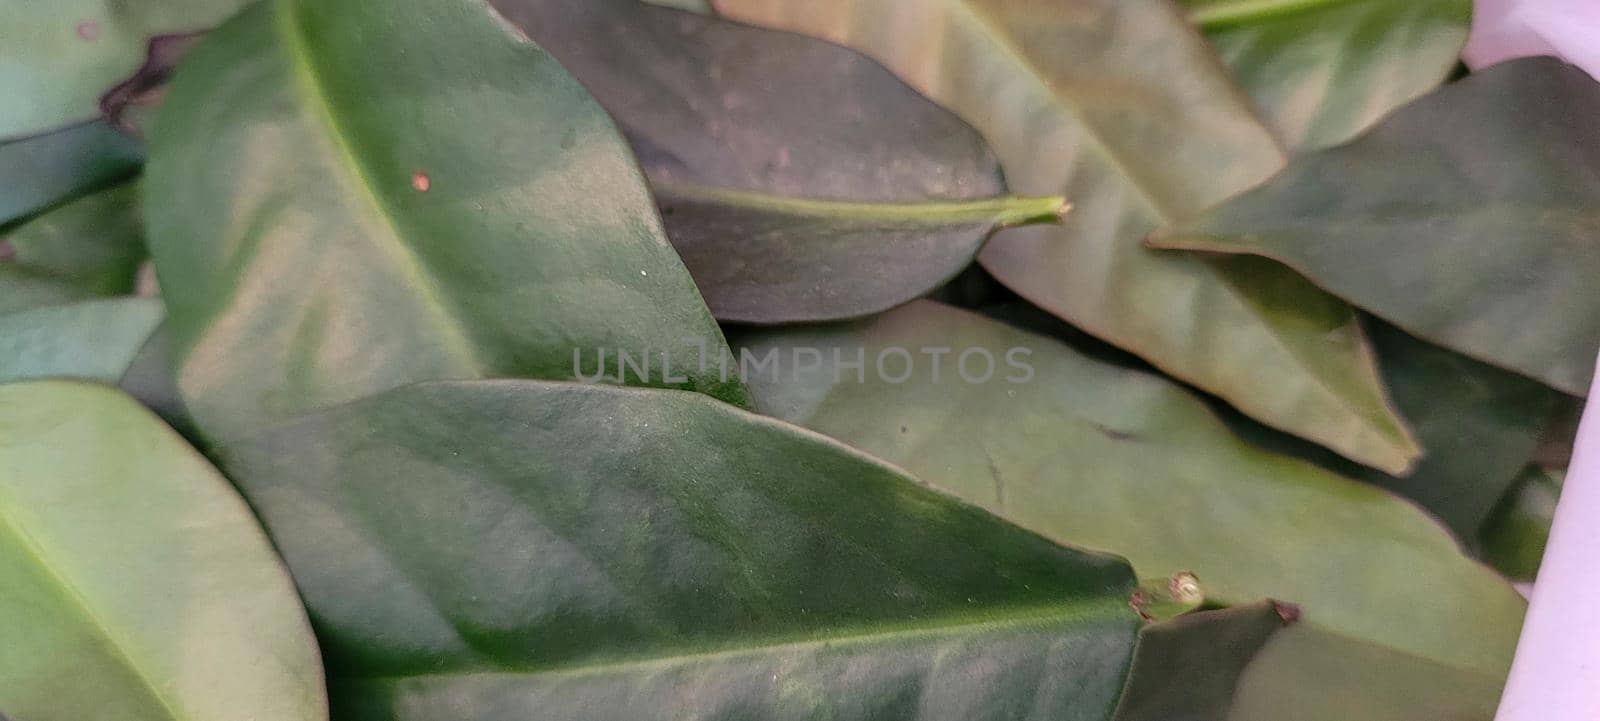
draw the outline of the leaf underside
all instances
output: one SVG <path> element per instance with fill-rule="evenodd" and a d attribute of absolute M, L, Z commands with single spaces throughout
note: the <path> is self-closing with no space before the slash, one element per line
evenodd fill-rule
<path fill-rule="evenodd" d="M 1361 327 L 1351 309 L 1280 267 L 1155 254 L 1140 245 L 1147 233 L 1195 213 L 1265 179 L 1284 164 L 1284 151 L 1233 86 L 1220 64 L 1178 9 L 1163 0 L 1081 0 L 1067 12 L 1021 3 L 980 3 L 969 0 L 828 0 L 797 5 L 776 0 L 717 0 L 716 10 L 731 18 L 805 32 L 861 49 L 978 128 L 996 149 L 1013 191 L 1067 197 L 1076 209 L 1062 224 L 1001 232 L 979 255 L 984 267 L 1005 285 L 1042 308 L 1224 399 L 1253 418 L 1334 449 L 1351 459 L 1399 474 L 1412 465 L 1421 452 L 1388 402 Z M 925 38 L 927 43 L 903 43 L 900 38 Z"/>

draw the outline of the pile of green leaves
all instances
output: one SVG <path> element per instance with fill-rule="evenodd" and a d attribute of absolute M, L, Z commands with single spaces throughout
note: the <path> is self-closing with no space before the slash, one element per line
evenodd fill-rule
<path fill-rule="evenodd" d="M 687 0 L 672 8 L 621 0 L 66 0 L 0 9 L 0 381 L 0 714 L 11 721 L 508 721 L 525 719 L 1312 720 L 1490 719 L 1525 609 L 1508 580 L 1531 576 L 1600 334 L 1600 88 L 1548 57 L 1515 61 L 1451 82 L 1471 11 L 1467 0 Z"/>

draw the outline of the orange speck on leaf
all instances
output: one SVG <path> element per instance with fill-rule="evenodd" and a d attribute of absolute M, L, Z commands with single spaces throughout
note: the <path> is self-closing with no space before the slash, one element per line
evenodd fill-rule
<path fill-rule="evenodd" d="M 428 175 L 422 172 L 415 172 L 411 179 L 411 184 L 414 189 L 419 192 L 427 192 L 431 186 L 431 181 Z"/>

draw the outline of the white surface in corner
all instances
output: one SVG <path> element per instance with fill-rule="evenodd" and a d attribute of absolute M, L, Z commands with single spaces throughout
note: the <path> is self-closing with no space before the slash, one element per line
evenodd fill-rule
<path fill-rule="evenodd" d="M 1600 0 L 1477 0 L 1475 4 L 1473 26 L 1464 54 L 1465 62 L 1475 69 L 1513 58 L 1537 55 L 1555 55 L 1581 67 L 1593 77 L 1600 79 Z"/>
<path fill-rule="evenodd" d="M 1569 470 L 1566 477 L 1513 666 L 1496 721 L 1595 721 L 1600 718 L 1600 403 L 1589 403 L 1584 412 Z M 1590 391 L 1591 400 L 1600 389 L 1599 382 Z"/>

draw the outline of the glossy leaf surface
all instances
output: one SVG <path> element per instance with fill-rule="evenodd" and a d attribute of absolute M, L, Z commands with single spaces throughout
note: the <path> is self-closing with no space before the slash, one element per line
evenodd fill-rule
<path fill-rule="evenodd" d="M 686 357 L 723 346 L 722 336 L 666 238 L 641 174 L 608 116 L 563 69 L 480 2 L 407 0 L 373 4 L 279 0 L 255 6 L 207 36 L 178 69 L 155 130 L 146 184 L 152 252 L 171 317 L 181 389 L 204 432 L 231 436 L 252 425 L 420 380 L 493 376 L 573 377 L 576 353 L 605 349 Z M 744 398 L 739 384 L 687 368 L 682 378 L 632 372 L 627 380 L 695 388 L 734 402 Z"/>
<path fill-rule="evenodd" d="M 1347 141 L 1394 109 L 1430 91 L 1443 82 L 1458 63 L 1473 13 L 1470 0 L 1184 0 L 1194 24 L 1198 25 L 1281 139 L 1295 150 L 1329 147 Z"/>
<path fill-rule="evenodd" d="M 83 297 L 93 297 L 132 294 L 136 289 L 139 267 L 146 258 L 137 186 L 133 183 L 126 183 L 68 203 L 34 218 L 7 234 L 0 235 L 0 273 L 20 272 L 57 281 Z M 0 299 L 0 307 L 8 305 Z"/>
<path fill-rule="evenodd" d="M 131 399 L 105 387 L 56 381 L 0 385 L 0 575 L 0 708 L 19 721 L 116 718 L 131 721 L 313 721 L 327 717 L 321 668 L 306 616 L 282 565 L 249 510 L 225 480 L 175 434 Z"/>
<path fill-rule="evenodd" d="M 615 117 L 635 149 L 661 204 L 667 231 L 714 314 L 721 320 L 762 323 L 826 320 L 871 314 L 927 293 L 970 264 L 984 240 L 998 227 L 1026 222 L 1055 222 L 1060 200 L 990 200 L 1004 191 L 998 163 L 977 132 L 909 87 L 870 58 L 832 43 L 642 4 L 633 0 L 496 0 L 505 15 L 562 62 Z"/>
<path fill-rule="evenodd" d="M 1506 672 L 1524 604 L 1510 586 L 1462 554 L 1449 534 L 1408 503 L 1300 460 L 1259 450 L 1234 437 L 1200 400 L 1161 378 L 1093 361 L 1056 342 L 932 302 L 919 302 L 869 321 L 829 328 L 758 332 L 735 339 L 741 352 L 764 358 L 773 349 L 787 366 L 749 378 L 758 408 L 840 439 L 1037 532 L 1065 542 L 1128 556 L 1141 577 L 1164 577 L 1180 569 L 1197 574 L 1207 597 L 1224 603 L 1270 597 L 1297 603 L 1305 610 L 1301 622 L 1407 657 L 1470 670 L 1487 678 Z M 896 384 L 905 364 L 892 348 L 922 349 L 913 373 Z M 1427 589 L 1428 603 L 1412 603 L 1395 589 Z M 863 353 L 867 366 L 861 373 L 834 363 L 835 353 L 850 363 Z M 948 348 L 935 382 L 932 349 Z M 987 383 L 969 381 L 984 376 L 986 354 L 995 364 Z M 818 360 L 798 348 L 818 348 Z M 810 370 L 794 369 L 803 355 Z M 887 351 L 886 371 L 875 367 Z"/>
<path fill-rule="evenodd" d="M 100 187 L 135 173 L 143 159 L 143 152 L 136 141 L 105 123 L 96 121 L 37 136 L 0 143 L 0 226 L 30 215 L 86 191 Z"/>
<path fill-rule="evenodd" d="M 1129 680 L 1114 721 L 1226 721 L 1240 675 L 1264 645 L 1289 622 L 1295 609 L 1269 600 L 1227 609 L 1194 612 L 1142 629 Z"/>
<path fill-rule="evenodd" d="M 1600 85 L 1576 68 L 1546 57 L 1505 62 L 1403 108 L 1357 142 L 1300 158 L 1271 182 L 1152 240 L 1161 247 L 1262 255 L 1280 260 L 1351 302 L 1423 338 L 1540 380 L 1570 394 L 1587 392 L 1600 339 L 1600 287 L 1591 281 L 1600 274 L 1600 174 L 1600 129 L 1590 120 L 1600 114 Z"/>
<path fill-rule="evenodd" d="M 1267 178 L 1284 164 L 1284 153 L 1179 9 L 1165 0 L 827 0 L 797 4 L 776 0 L 718 0 L 712 4 L 725 16 L 812 33 L 862 50 L 977 127 L 994 146 L 1014 192 L 1065 196 L 1076 208 L 1061 226 L 1006 230 L 986 246 L 979 259 L 994 276 L 1030 301 L 1228 402 L 1254 418 L 1330 447 L 1355 460 L 1394 472 L 1408 469 L 1420 451 L 1388 405 L 1359 325 L 1348 308 L 1291 274 L 1266 264 L 1212 263 L 1200 258 L 1165 256 L 1141 248 L 1143 237 L 1161 225 L 1188 217 Z"/>
<path fill-rule="evenodd" d="M 0 9 L 0 95 L 9 100 L 0 106 L 0 139 L 13 138 L 92 119 L 99 114 L 98 99 L 141 66 L 149 40 L 156 35 L 209 29 L 248 3 L 243 0 L 148 0 L 130 3 L 119 0 L 53 0 L 49 2 L 14 2 Z"/>
<path fill-rule="evenodd" d="M 808 432 L 691 393 L 532 381 L 480 381 L 413 385 L 295 420 L 231 447 L 226 464 L 288 560 L 328 652 L 336 715 L 342 719 L 616 719 L 620 718 L 911 719 L 1107 718 L 1122 686 L 1139 622 L 1128 603 L 1134 580 L 1124 561 L 1063 548 L 915 481 L 901 471 Z"/>

